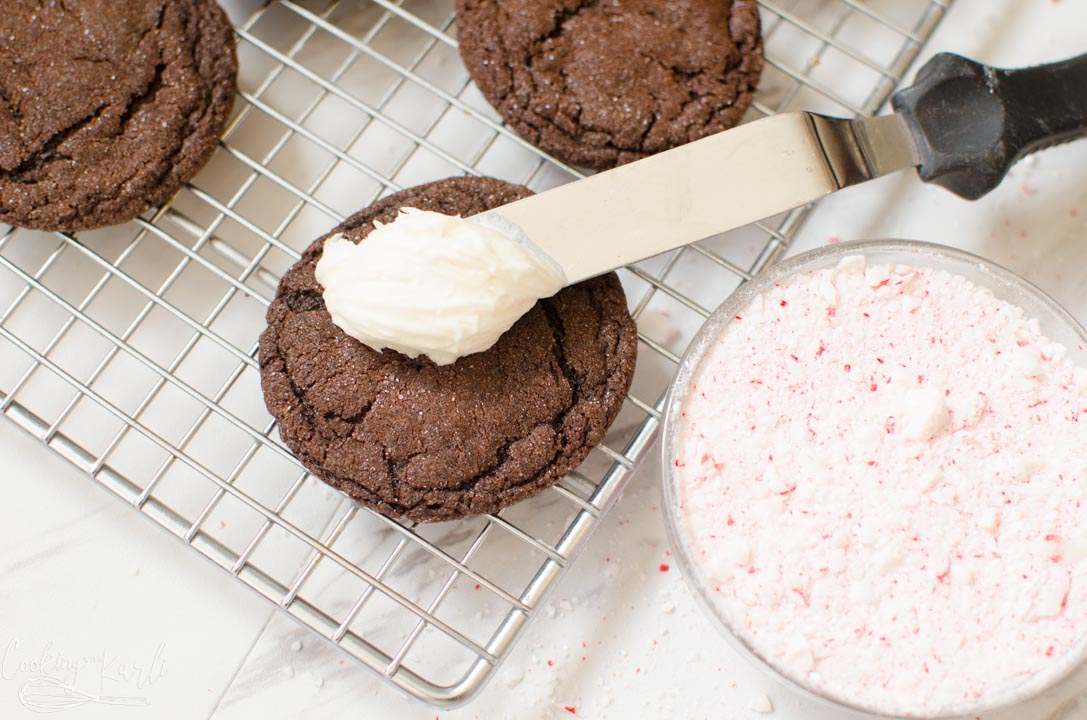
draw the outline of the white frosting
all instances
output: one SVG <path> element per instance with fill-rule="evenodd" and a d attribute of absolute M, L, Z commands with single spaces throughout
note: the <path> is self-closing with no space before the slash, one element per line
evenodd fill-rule
<path fill-rule="evenodd" d="M 439 365 L 447 365 L 464 356 L 489 349 L 539 299 L 551 296 L 566 284 L 559 266 L 508 232 L 459 217 L 405 207 L 391 224 L 375 223 L 375 229 L 358 245 L 340 235 L 329 238 L 314 272 L 333 322 L 348 334 L 375 350 L 389 348 L 413 358 L 424 354 Z"/>
<path fill-rule="evenodd" d="M 676 474 L 681 539 L 692 556 L 695 572 L 734 631 L 787 676 L 825 695 L 890 716 L 942 716 L 966 703 L 1025 697 L 1081 658 L 1087 631 L 1087 517 L 1081 504 L 1087 493 L 1087 385 L 1084 373 L 1023 311 L 960 276 L 924 268 L 868 264 L 859 256 L 844 259 L 838 267 L 797 274 L 768 289 L 740 311 L 706 351 L 681 412 Z"/>

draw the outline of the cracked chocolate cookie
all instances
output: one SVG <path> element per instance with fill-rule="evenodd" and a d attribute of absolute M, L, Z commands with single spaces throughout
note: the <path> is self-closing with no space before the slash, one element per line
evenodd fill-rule
<path fill-rule="evenodd" d="M 341 232 L 354 242 L 364 242 L 375 221 L 392 222 L 401 206 L 466 216 L 482 212 L 532 194 L 525 188 L 489 178 L 450 178 L 396 193 L 364 209 L 312 245 L 282 279 L 267 315 L 268 326 L 260 338 L 260 366 L 266 406 L 277 420 L 282 439 L 308 469 L 362 504 L 390 516 L 403 516 L 416 521 L 437 521 L 496 511 L 551 486 L 583 461 L 617 415 L 633 375 L 638 342 L 620 282 L 614 273 L 579 283 L 539 302 L 489 349 L 440 367 L 426 358 L 412 359 L 393 351 L 376 352 L 343 332 L 327 313 L 314 272 L 326 238 Z"/>
<path fill-rule="evenodd" d="M 41 230 L 78 231 L 125 222 L 169 198 L 202 168 L 212 154 L 232 110 L 237 72 L 234 36 L 228 18 L 213 0 L 5 0 L 0 15 L 0 222 Z"/>
<path fill-rule="evenodd" d="M 513 129 L 546 152 L 567 163 L 598 169 L 607 169 L 736 126 L 750 104 L 763 66 L 763 49 L 756 0 L 456 0 L 458 38 L 462 58 L 481 92 Z"/>

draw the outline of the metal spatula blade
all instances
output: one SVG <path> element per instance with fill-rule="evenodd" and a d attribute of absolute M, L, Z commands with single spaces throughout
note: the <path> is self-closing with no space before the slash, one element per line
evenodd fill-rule
<path fill-rule="evenodd" d="M 936 55 L 919 73 L 917 83 L 894 96 L 895 114 L 856 120 L 831 118 L 811 113 L 791 113 L 769 117 L 510 204 L 476 217 L 485 222 L 510 225 L 561 266 L 570 284 L 674 248 L 802 206 L 845 187 L 909 167 L 918 167 L 921 177 L 972 200 L 996 187 L 1012 164 L 1032 151 L 1087 135 L 1087 55 L 1059 63 L 1020 70 L 996 70 L 953 54 Z"/>

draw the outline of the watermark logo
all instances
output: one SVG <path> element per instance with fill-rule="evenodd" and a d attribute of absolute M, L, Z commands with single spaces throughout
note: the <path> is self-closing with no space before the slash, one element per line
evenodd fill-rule
<path fill-rule="evenodd" d="M 38 713 L 49 713 L 72 709 L 90 703 L 130 706 L 145 706 L 149 704 L 146 697 L 134 696 L 115 696 L 93 695 L 66 684 L 55 678 L 48 676 L 40 676 L 24 682 L 18 692 L 19 701 L 27 708 Z"/>
<path fill-rule="evenodd" d="M 141 661 L 122 657 L 106 649 L 89 654 L 67 653 L 50 641 L 37 648 L 28 648 L 17 638 L 12 638 L 4 647 L 0 660 L 0 679 L 18 682 L 18 700 L 23 707 L 36 713 L 55 713 L 91 704 L 117 706 L 140 707 L 151 704 L 146 695 L 138 692 L 151 687 L 167 675 L 165 643 L 159 644 L 154 652 Z"/>

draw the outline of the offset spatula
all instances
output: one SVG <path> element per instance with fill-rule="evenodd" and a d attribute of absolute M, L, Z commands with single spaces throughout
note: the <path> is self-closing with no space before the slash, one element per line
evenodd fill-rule
<path fill-rule="evenodd" d="M 997 186 L 1013 163 L 1037 150 L 1087 135 L 1087 55 L 1058 63 L 1017 70 L 997 70 L 953 54 L 940 54 L 921 68 L 915 84 L 892 97 L 895 114 L 851 121 L 799 111 L 765 118 L 507 205 L 476 217 L 488 223 L 512 224 L 562 267 L 570 284 L 669 250 L 809 203 L 830 193 L 908 167 L 917 167 L 922 180 L 938 184 L 967 199 L 977 199 Z"/>

